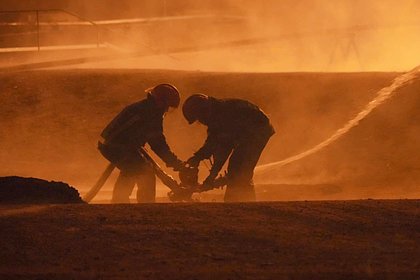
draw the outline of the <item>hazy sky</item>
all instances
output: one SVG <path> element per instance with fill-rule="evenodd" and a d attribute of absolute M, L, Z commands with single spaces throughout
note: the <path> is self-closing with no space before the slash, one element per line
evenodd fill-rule
<path fill-rule="evenodd" d="M 153 55 L 164 52 L 168 55 L 137 58 L 109 63 L 91 64 L 86 67 L 151 68 L 168 68 L 194 70 L 233 71 L 407 71 L 420 63 L 420 1 L 416 0 L 342 0 L 338 1 L 316 0 L 265 0 L 261 1 L 241 0 L 205 0 L 200 1 L 186 0 L 151 0 L 145 1 L 123 0 L 119 1 L 103 0 L 64 0 L 60 1 L 42 0 L 25 0 L 17 1 L 1 0 L 0 10 L 62 8 L 92 20 L 143 17 L 152 17 L 192 15 L 213 15 L 214 19 L 179 20 L 123 26 L 108 26 L 100 31 L 103 43 L 114 46 L 113 50 L 134 51 Z M 85 38 L 96 38 L 95 34 L 84 34 L 82 30 L 63 30 L 48 30 L 41 39 L 44 46 L 54 38 L 54 44 L 65 44 L 71 42 L 86 43 Z M 192 49 L 189 53 L 172 53 L 180 48 Z M 226 47 L 225 42 L 238 42 L 234 46 Z M 233 16 L 235 20 L 227 21 L 225 16 Z M 45 19 L 44 13 L 40 18 Z"/>

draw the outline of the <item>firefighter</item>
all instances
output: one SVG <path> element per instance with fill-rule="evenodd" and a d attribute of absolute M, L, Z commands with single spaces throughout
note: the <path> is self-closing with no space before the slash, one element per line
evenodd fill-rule
<path fill-rule="evenodd" d="M 191 124 L 197 121 L 207 127 L 207 138 L 204 144 L 192 157 L 186 161 L 189 166 L 197 167 L 202 160 L 213 157 L 214 162 L 210 170 L 210 173 L 203 183 L 203 189 L 211 189 L 213 183 L 227 159 L 230 157 L 227 169 L 227 188 L 225 193 L 224 200 L 228 202 L 235 201 L 255 201 L 255 192 L 252 178 L 254 170 L 259 158 L 269 139 L 274 134 L 274 130 L 266 114 L 255 105 L 245 100 L 237 99 L 218 99 L 202 94 L 194 94 L 185 101 L 182 108 L 185 119 Z"/>
<path fill-rule="evenodd" d="M 156 181 L 155 174 L 152 168 L 138 152 L 138 148 L 144 146 L 147 142 L 154 152 L 165 162 L 168 167 L 172 167 L 176 171 L 181 170 L 185 165 L 171 150 L 166 141 L 163 131 L 163 119 L 166 112 L 171 108 L 178 108 L 180 101 L 180 95 L 176 87 L 170 84 L 160 84 L 150 89 L 146 90 L 147 96 L 146 98 L 128 106 L 121 111 L 105 128 L 101 134 L 105 142 L 98 142 L 98 148 L 103 156 L 116 166 L 120 172 L 114 187 L 112 197 L 112 203 L 129 203 L 129 197 L 132 192 L 135 185 L 137 184 L 137 201 L 140 203 L 148 203 L 155 202 L 156 186 Z"/>

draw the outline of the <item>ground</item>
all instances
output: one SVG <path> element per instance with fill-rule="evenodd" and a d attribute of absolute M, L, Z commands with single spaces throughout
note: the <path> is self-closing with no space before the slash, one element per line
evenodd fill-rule
<path fill-rule="evenodd" d="M 0 279 L 28 278 L 37 279 L 125 278 L 136 279 L 310 279 L 339 278 L 420 279 L 420 231 L 420 200 L 357 200 L 353 201 L 323 201 L 238 203 L 229 204 L 215 203 L 135 205 L 74 205 L 0 206 L 0 237 L 2 241 L 0 248 Z"/>

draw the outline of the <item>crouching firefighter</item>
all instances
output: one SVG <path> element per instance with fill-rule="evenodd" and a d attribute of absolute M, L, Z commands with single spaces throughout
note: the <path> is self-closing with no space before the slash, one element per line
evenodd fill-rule
<path fill-rule="evenodd" d="M 259 158 L 269 139 L 274 134 L 274 130 L 266 114 L 255 105 L 247 101 L 238 99 L 218 99 L 202 94 L 194 94 L 185 101 L 182 108 L 184 116 L 190 125 L 196 121 L 207 126 L 207 138 L 203 146 L 187 161 L 188 165 L 197 167 L 202 160 L 212 157 L 214 161 L 209 174 L 203 183 L 203 189 L 211 189 L 214 182 L 224 164 L 230 156 L 226 174 L 227 186 L 224 198 L 225 202 L 242 201 L 256 201 L 255 192 L 252 178 L 254 170 Z"/>
<path fill-rule="evenodd" d="M 170 149 L 163 134 L 163 117 L 170 107 L 177 108 L 180 102 L 180 96 L 179 92 L 173 85 L 167 84 L 160 84 L 150 89 L 146 90 L 147 94 L 147 98 L 126 107 L 107 125 L 101 134 L 105 142 L 98 142 L 98 148 L 103 156 L 116 166 L 120 172 L 114 187 L 112 197 L 112 203 L 129 203 L 129 197 L 132 192 L 135 185 L 137 184 L 137 201 L 140 203 L 146 203 L 155 202 L 156 186 L 156 180 L 154 171 L 151 165 L 141 155 L 138 151 L 139 147 L 143 147 L 147 143 L 151 146 L 152 150 L 169 166 L 178 171 L 185 165 Z"/>

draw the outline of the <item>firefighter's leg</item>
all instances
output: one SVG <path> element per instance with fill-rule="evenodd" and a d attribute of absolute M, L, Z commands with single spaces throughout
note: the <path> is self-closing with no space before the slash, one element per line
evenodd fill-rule
<path fill-rule="evenodd" d="M 124 159 L 119 162 L 117 166 L 120 170 L 120 173 L 115 184 L 113 192 L 112 203 L 130 203 L 129 198 L 137 182 L 143 166 L 144 164 L 142 158 L 134 151 L 127 151 Z"/>
<path fill-rule="evenodd" d="M 254 186 L 252 180 L 252 171 L 249 170 L 249 168 L 245 168 L 245 159 L 243 159 L 244 153 L 243 155 L 239 146 L 239 150 L 235 149 L 230 159 L 228 169 L 228 182 L 224 198 L 225 202 L 256 201 Z"/>
<path fill-rule="evenodd" d="M 142 169 L 141 175 L 138 178 L 137 185 L 138 189 L 137 190 L 137 199 L 138 203 L 153 203 L 155 202 L 156 192 L 156 177 L 154 172 L 152 168 L 148 166 Z"/>
<path fill-rule="evenodd" d="M 129 197 L 132 192 L 136 182 L 136 175 L 131 172 L 128 172 L 124 170 L 121 170 L 114 187 L 113 192 L 112 199 L 112 203 L 130 203 L 129 198 Z"/>
<path fill-rule="evenodd" d="M 224 199 L 226 202 L 245 201 L 255 201 L 256 199 L 255 191 L 253 181 L 253 172 L 263 150 L 267 143 L 269 138 L 265 138 L 261 139 L 255 139 L 239 144 L 234 150 L 229 161 L 228 168 L 228 183 Z"/>

